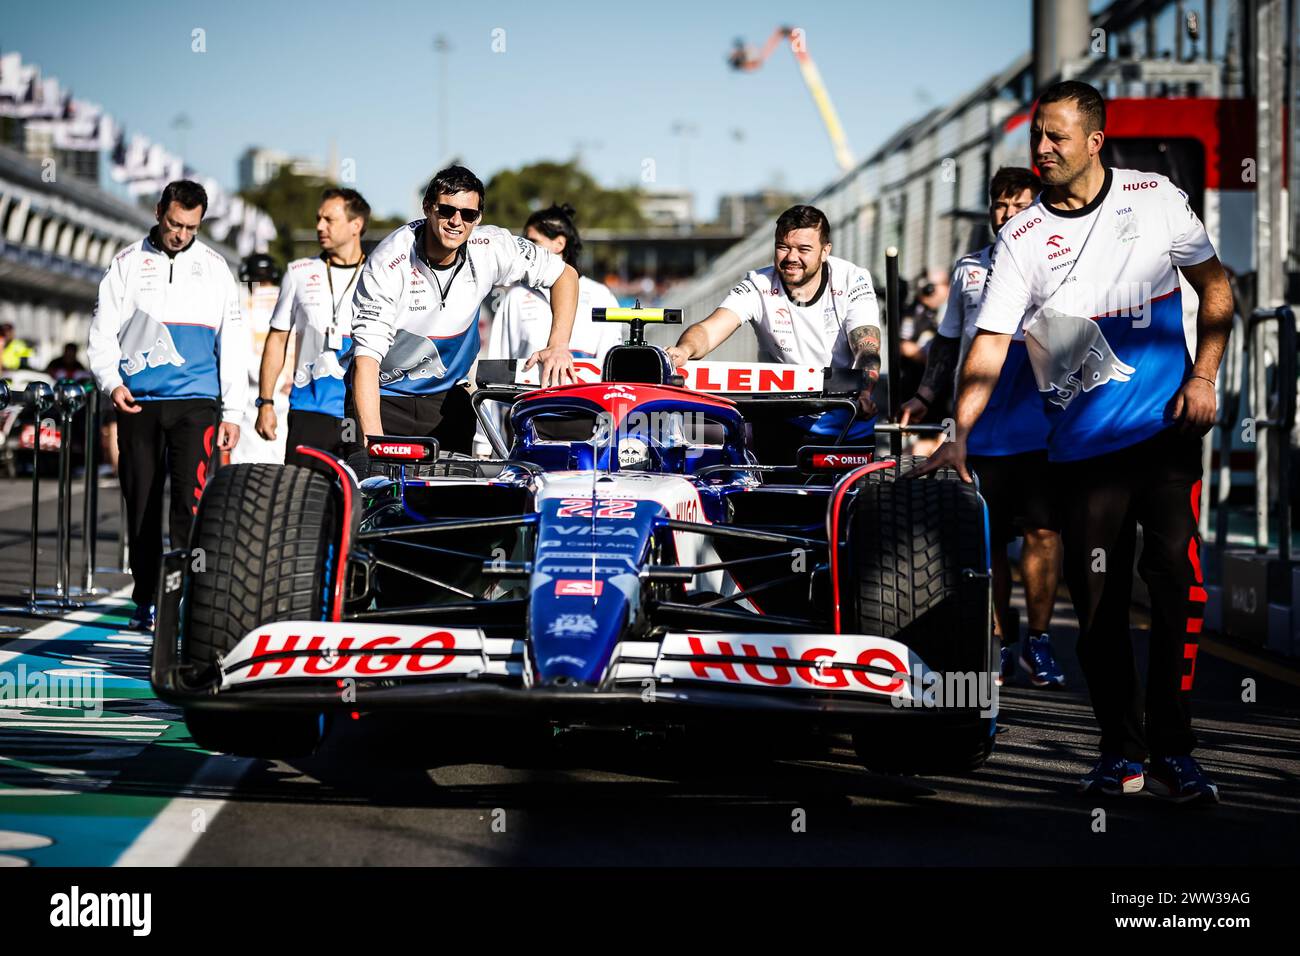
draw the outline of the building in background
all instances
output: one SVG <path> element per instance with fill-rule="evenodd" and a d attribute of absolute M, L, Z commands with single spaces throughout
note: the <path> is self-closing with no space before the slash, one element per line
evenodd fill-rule
<path fill-rule="evenodd" d="M 281 168 L 287 167 L 294 173 L 301 176 L 325 181 L 327 174 L 325 167 L 313 158 L 295 157 L 281 151 L 257 146 L 250 146 L 241 155 L 238 161 L 237 181 L 240 192 L 260 187 L 272 180 Z"/>
<path fill-rule="evenodd" d="M 10 322 L 36 353 L 31 367 L 42 368 L 61 353 L 65 343 L 77 343 L 84 348 L 101 278 L 119 249 L 143 236 L 155 223 L 152 210 L 117 198 L 92 184 L 70 176 L 45 179 L 42 162 L 0 145 L 0 322 Z M 205 236 L 204 240 L 234 265 L 237 260 L 236 251 Z"/>
<path fill-rule="evenodd" d="M 677 188 L 657 188 L 642 191 L 638 205 L 643 216 L 651 226 L 664 228 L 689 229 L 694 221 L 693 209 L 694 197 L 690 190 Z"/>
<path fill-rule="evenodd" d="M 781 212 L 798 202 L 798 197 L 783 190 L 770 188 L 747 194 L 725 194 L 719 198 L 717 220 L 717 225 L 732 233 L 745 235 L 771 224 Z"/>
<path fill-rule="evenodd" d="M 224 243 L 228 237 L 236 247 L 263 245 L 276 235 L 268 217 L 261 210 L 228 196 L 216 180 L 198 175 L 178 156 L 139 134 L 130 135 L 97 104 L 76 98 L 53 77 L 44 76 L 36 65 L 24 62 L 19 52 L 0 53 L 0 322 L 9 322 L 35 352 L 32 368 L 42 368 L 71 342 L 84 347 L 100 281 L 117 250 L 144 235 L 155 223 L 153 207 L 165 183 L 183 176 L 200 180 L 209 194 L 209 210 L 204 222 L 205 240 L 233 265 L 240 253 Z"/>

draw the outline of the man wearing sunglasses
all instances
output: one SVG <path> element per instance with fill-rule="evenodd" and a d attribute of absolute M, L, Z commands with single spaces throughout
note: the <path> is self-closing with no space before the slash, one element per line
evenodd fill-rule
<path fill-rule="evenodd" d="M 467 375 L 480 349 L 478 318 L 481 304 L 494 287 L 523 282 L 536 289 L 549 289 L 552 320 L 547 346 L 529 357 L 527 367 L 538 366 L 543 387 L 573 381 L 573 359 L 568 347 L 578 298 L 578 273 L 560 257 L 496 226 L 479 225 L 486 191 L 480 179 L 464 167 L 452 166 L 437 173 L 424 193 L 424 219 L 411 222 L 386 237 L 367 258 L 354 296 L 353 359 L 349 372 L 348 416 L 359 422 L 362 437 L 386 434 L 436 437 L 444 450 L 469 452 L 476 427 L 467 389 Z"/>

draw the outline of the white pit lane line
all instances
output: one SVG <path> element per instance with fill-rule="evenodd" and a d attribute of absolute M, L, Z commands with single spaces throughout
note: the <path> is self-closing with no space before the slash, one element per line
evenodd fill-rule
<path fill-rule="evenodd" d="M 183 789 L 184 795 L 173 798 L 114 862 L 113 866 L 176 866 L 181 864 L 199 838 L 209 829 L 225 804 L 225 799 L 196 797 L 191 794 L 216 791 L 229 793 L 258 761 L 222 755 L 207 757 Z M 4 642 L 0 655 L 0 665 L 23 654 L 38 651 L 46 642 L 59 639 L 87 624 L 93 624 L 115 605 L 126 604 L 130 590 L 129 585 L 105 597 L 95 608 L 71 612 L 61 619 L 52 620 L 27 633 Z M 138 635 L 144 654 L 148 654 L 148 643 L 145 635 Z"/>
<path fill-rule="evenodd" d="M 178 796 L 168 804 L 121 854 L 113 865 L 117 867 L 171 867 L 181 865 L 194 845 L 208 830 L 226 803 L 225 799 Z M 212 789 L 229 792 L 258 761 L 252 759 L 222 755 L 208 757 L 184 789 L 191 792 L 201 792 Z"/>

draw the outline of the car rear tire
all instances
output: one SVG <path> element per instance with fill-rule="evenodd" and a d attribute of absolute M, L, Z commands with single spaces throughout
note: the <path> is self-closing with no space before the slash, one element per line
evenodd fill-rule
<path fill-rule="evenodd" d="M 951 469 L 919 480 L 896 480 L 897 476 L 925 459 L 903 456 L 897 468 L 874 473 L 861 483 L 851 508 L 847 543 L 851 580 L 842 582 L 850 612 L 848 619 L 862 633 L 892 638 L 913 649 L 932 673 L 974 675 L 974 690 L 993 692 L 994 653 L 983 502 L 973 486 L 962 482 Z M 950 700 L 932 712 L 899 713 L 863 725 L 853 734 L 856 752 L 868 770 L 890 773 L 961 773 L 980 767 L 992 750 L 996 707 L 957 706 Z M 952 686 L 945 680 L 941 692 Z"/>
<path fill-rule="evenodd" d="M 201 498 L 191 543 L 198 566 L 192 571 L 182 615 L 181 656 L 196 681 L 216 678 L 218 663 L 254 627 L 281 620 L 324 620 L 332 569 L 337 560 L 338 521 L 330 480 L 310 469 L 294 465 L 244 464 L 220 468 L 208 483 Z M 195 741 L 205 749 L 251 757 L 298 757 L 313 752 L 323 738 L 324 724 L 319 714 L 302 712 L 201 710 L 188 708 L 185 720 Z"/>

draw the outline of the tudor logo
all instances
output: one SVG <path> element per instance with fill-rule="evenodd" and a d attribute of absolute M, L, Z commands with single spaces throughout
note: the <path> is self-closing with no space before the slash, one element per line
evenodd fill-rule
<path fill-rule="evenodd" d="M 1064 237 L 1058 234 L 1054 234 L 1046 240 L 1047 245 L 1059 248 L 1059 240 L 1063 239 Z"/>

